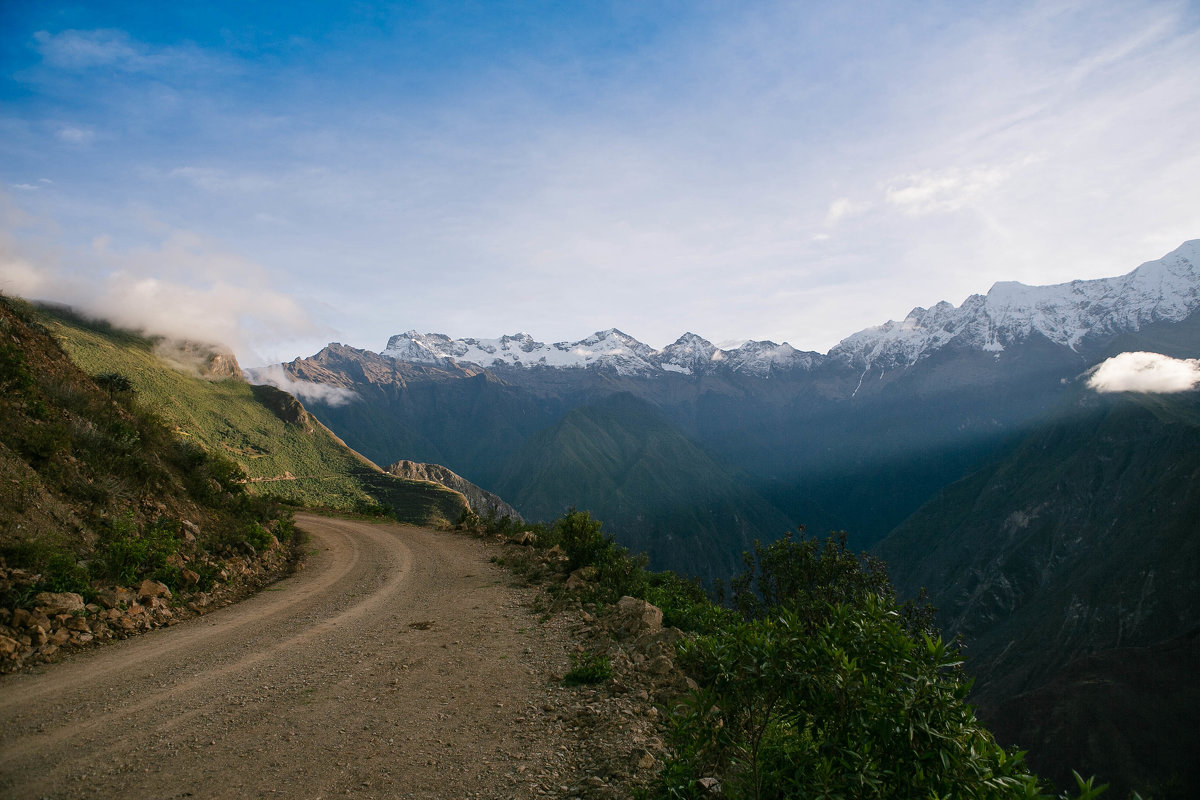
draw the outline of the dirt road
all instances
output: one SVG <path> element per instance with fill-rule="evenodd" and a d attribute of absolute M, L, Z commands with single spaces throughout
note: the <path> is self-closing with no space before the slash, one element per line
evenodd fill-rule
<path fill-rule="evenodd" d="M 257 797 L 324 798 L 335 796 L 422 798 L 558 796 L 568 777 L 565 724 L 556 710 L 561 690 L 551 676 L 568 668 L 565 638 L 538 624 L 503 571 L 488 562 L 488 547 L 473 539 L 401 525 L 357 522 L 301 515 L 296 520 L 311 536 L 305 570 L 246 601 L 185 623 L 74 656 L 63 663 L 0 679 L 0 798 L 234 798 Z"/>

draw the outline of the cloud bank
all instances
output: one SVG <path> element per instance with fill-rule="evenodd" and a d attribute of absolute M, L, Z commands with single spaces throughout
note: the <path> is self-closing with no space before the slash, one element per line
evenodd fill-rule
<path fill-rule="evenodd" d="M 150 335 L 224 346 L 234 351 L 240 363 L 262 363 L 283 341 L 324 341 L 332 331 L 316 323 L 308 310 L 289 293 L 277 288 L 264 268 L 224 248 L 219 242 L 184 230 L 167 230 L 160 242 L 126 250 L 112 249 L 107 237 L 97 237 L 86 250 L 38 247 L 17 242 L 10 225 L 0 225 L 0 292 L 33 300 L 64 304 L 83 314 Z"/>
<path fill-rule="evenodd" d="M 1161 354 L 1148 352 L 1126 352 L 1108 359 L 1099 366 L 1088 380 L 1087 387 L 1101 393 L 1123 392 L 1176 393 L 1194 390 L 1200 382 L 1200 359 L 1175 359 Z"/>
<path fill-rule="evenodd" d="M 358 399 L 358 395 L 349 389 L 312 382 L 295 380 L 283 370 L 282 365 L 272 365 L 244 371 L 250 383 L 269 385 L 291 394 L 303 402 L 319 402 L 329 406 L 339 407 Z"/>

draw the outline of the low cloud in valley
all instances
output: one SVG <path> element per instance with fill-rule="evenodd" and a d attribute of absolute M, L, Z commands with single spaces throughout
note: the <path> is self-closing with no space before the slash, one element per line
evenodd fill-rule
<path fill-rule="evenodd" d="M 351 389 L 304 381 L 298 381 L 290 377 L 279 364 L 244 371 L 250 383 L 270 385 L 289 393 L 303 402 L 318 402 L 331 406 L 342 406 L 359 398 Z"/>
<path fill-rule="evenodd" d="M 1200 382 L 1200 359 L 1182 360 L 1151 352 L 1126 352 L 1113 357 L 1099 365 L 1088 380 L 1088 387 L 1100 393 L 1123 392 L 1175 393 L 1193 390 Z"/>

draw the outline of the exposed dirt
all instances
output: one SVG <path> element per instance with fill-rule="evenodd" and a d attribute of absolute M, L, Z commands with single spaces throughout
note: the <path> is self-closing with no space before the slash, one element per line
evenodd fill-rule
<path fill-rule="evenodd" d="M 622 772 L 596 763 L 596 750 L 621 750 L 594 737 L 626 736 L 633 717 L 655 715 L 642 691 L 616 698 L 611 689 L 570 689 L 560 686 L 578 619 L 563 614 L 544 624 L 530 607 L 531 590 L 513 587 L 511 576 L 488 561 L 498 547 L 465 537 L 412 527 L 298 515 L 297 524 L 312 536 L 304 570 L 236 606 L 0 680 L 0 798 L 175 797 L 234 798 L 254 797 L 499 798 L 621 794 Z M 651 766 L 658 742 L 622 754 Z"/>

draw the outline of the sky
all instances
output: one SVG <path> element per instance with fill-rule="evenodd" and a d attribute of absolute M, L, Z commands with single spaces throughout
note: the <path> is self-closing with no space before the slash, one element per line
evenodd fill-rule
<path fill-rule="evenodd" d="M 955 304 L 1003 279 L 1042 284 L 1122 274 L 1200 234 L 1200 3 L 1170 0 L 947 2 L 753 2 L 648 0 L 553 2 L 137 3 L 4 0 L 0 5 L 0 292 L 68 303 L 152 332 L 225 342 L 247 367 L 310 355 L 330 340 L 379 351 L 390 335 L 411 329 L 484 339 L 524 331 L 543 341 L 574 341 L 612 326 L 658 348 L 690 330 L 717 343 L 762 338 L 823 352 L 849 334 L 945 299 Z"/>

